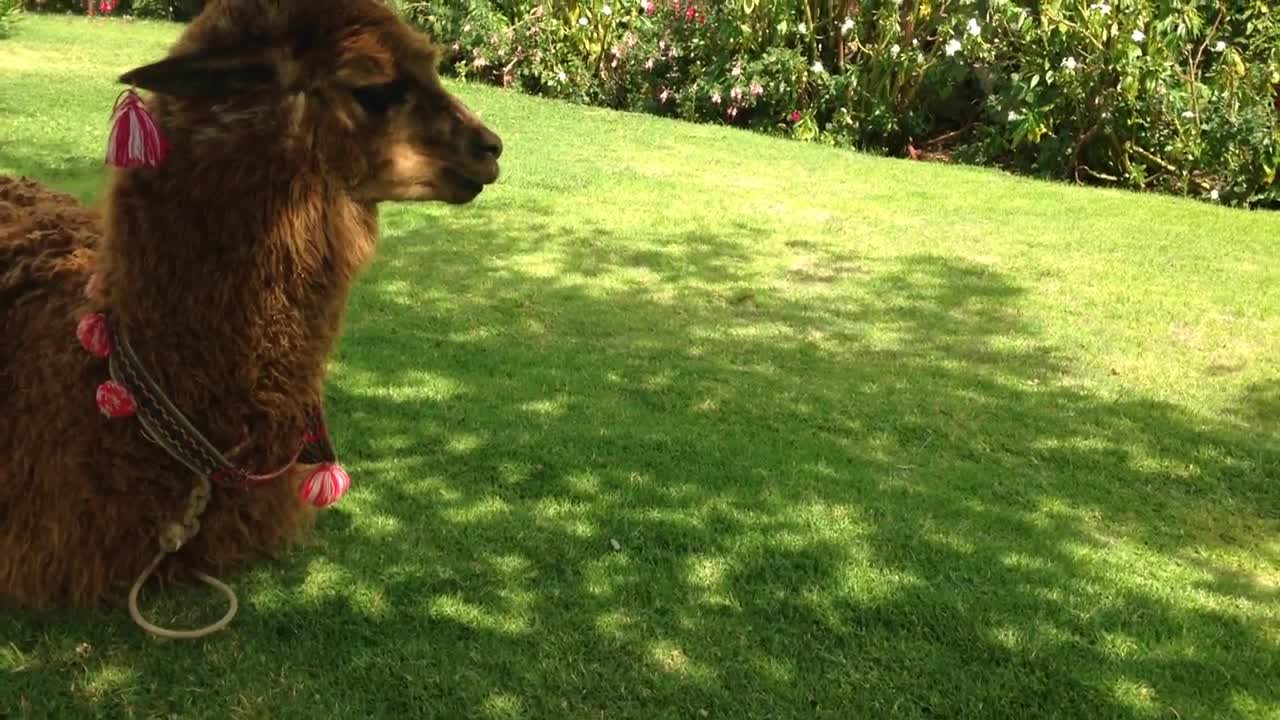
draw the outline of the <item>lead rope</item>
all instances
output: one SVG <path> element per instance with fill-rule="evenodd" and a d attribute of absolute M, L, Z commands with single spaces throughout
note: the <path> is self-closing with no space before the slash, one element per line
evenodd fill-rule
<path fill-rule="evenodd" d="M 211 494 L 211 484 L 207 476 L 201 476 L 189 495 L 182 523 L 171 523 L 165 527 L 160 536 L 161 550 L 137 579 L 130 590 L 128 604 L 131 617 L 143 630 L 157 637 L 176 640 L 199 639 L 226 628 L 237 614 L 239 604 L 234 590 L 219 580 L 199 571 L 192 571 L 197 578 L 222 593 L 229 601 L 229 608 L 222 618 L 206 627 L 194 630 L 173 630 L 161 627 L 147 620 L 138 609 L 137 598 L 142 587 L 166 556 L 176 552 L 200 530 L 199 518 L 203 513 Z"/>
<path fill-rule="evenodd" d="M 176 552 L 200 531 L 200 518 L 207 506 L 212 491 L 210 478 L 218 461 L 226 462 L 219 452 L 198 433 L 158 388 L 137 358 L 122 327 L 115 327 L 117 351 L 109 355 L 109 373 L 113 379 L 141 391 L 149 402 L 140 404 L 136 415 L 149 439 L 159 445 L 194 472 L 198 480 L 189 495 L 181 523 L 169 523 L 162 529 L 159 539 L 161 549 L 131 587 L 128 604 L 131 617 L 143 630 L 155 636 L 170 639 L 199 639 L 228 627 L 238 610 L 238 598 L 231 588 L 219 580 L 199 571 L 192 571 L 197 578 L 221 592 L 229 601 L 229 609 L 221 619 L 211 625 L 195 630 L 173 630 L 161 627 L 147 620 L 139 610 L 137 601 L 140 590 L 166 556 Z M 195 452 L 190 454 L 178 451 L 178 441 L 159 419 L 177 424 L 177 436 L 188 440 Z M 153 405 L 159 405 L 161 418 L 152 417 Z"/>
<path fill-rule="evenodd" d="M 312 413 L 311 424 L 298 449 L 286 465 L 272 473 L 254 474 L 236 467 L 193 426 L 160 389 L 138 359 L 122 327 L 112 327 L 113 323 L 101 312 L 84 316 L 76 328 L 81 344 L 95 356 L 108 358 L 108 370 L 111 380 L 99 387 L 98 406 L 109 417 L 135 416 L 142 426 L 143 435 L 193 472 L 198 480 L 190 492 L 181 523 L 167 523 L 159 534 L 160 551 L 131 586 L 128 604 L 131 617 L 143 630 L 155 636 L 172 639 L 198 639 L 226 628 L 238 611 L 238 598 L 228 585 L 200 571 L 192 571 L 196 578 L 221 592 L 229 600 L 229 610 L 219 621 L 199 630 L 179 631 L 160 627 L 143 617 L 137 606 L 138 593 L 166 556 L 177 552 L 200 531 L 200 519 L 210 499 L 213 479 L 237 479 L 244 483 L 261 483 L 281 477 L 300 460 L 323 463 L 299 488 L 304 501 L 322 508 L 337 502 L 350 486 L 350 479 L 329 442 L 322 407 Z M 245 447 L 243 443 L 230 452 L 234 456 Z"/>

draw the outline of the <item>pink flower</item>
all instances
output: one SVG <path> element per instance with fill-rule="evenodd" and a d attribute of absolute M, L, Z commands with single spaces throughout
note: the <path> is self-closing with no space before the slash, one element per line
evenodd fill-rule
<path fill-rule="evenodd" d="M 736 118 L 739 109 L 735 106 L 730 106 L 727 111 L 727 116 L 731 119 Z"/>
<path fill-rule="evenodd" d="M 653 70 L 655 65 L 655 61 L 653 58 L 649 58 L 646 62 L 644 66 L 647 70 Z"/>
<path fill-rule="evenodd" d="M 659 96 L 660 101 L 665 104 L 669 99 L 672 95 L 668 89 L 663 89 Z"/>
<path fill-rule="evenodd" d="M 794 123 L 799 122 L 802 116 L 798 110 L 793 110 L 790 115 L 790 121 Z"/>
<path fill-rule="evenodd" d="M 720 104 L 722 100 L 721 95 L 716 91 L 711 96 L 711 102 L 716 105 Z"/>
<path fill-rule="evenodd" d="M 731 91 L 730 96 L 735 101 L 740 101 L 742 98 L 742 92 L 741 88 L 735 86 Z"/>
<path fill-rule="evenodd" d="M 750 87 L 750 92 L 752 96 L 759 97 L 763 94 L 763 87 L 758 83 L 753 82 Z"/>

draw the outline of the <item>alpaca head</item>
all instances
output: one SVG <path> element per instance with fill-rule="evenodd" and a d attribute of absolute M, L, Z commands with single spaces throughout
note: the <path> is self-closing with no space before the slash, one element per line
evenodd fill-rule
<path fill-rule="evenodd" d="M 466 204 L 498 178 L 502 141 L 442 85 L 436 71 L 438 52 L 430 42 L 399 19 L 382 0 L 212 0 L 186 30 L 168 58 L 124 73 L 120 81 L 154 93 L 153 107 L 175 151 L 198 157 L 200 167 L 215 167 L 221 158 L 256 158 L 266 149 L 287 148 L 290 158 L 358 201 L 431 200 Z"/>

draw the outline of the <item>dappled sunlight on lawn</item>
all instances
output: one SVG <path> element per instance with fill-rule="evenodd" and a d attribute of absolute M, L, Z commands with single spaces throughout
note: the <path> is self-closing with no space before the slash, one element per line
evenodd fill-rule
<path fill-rule="evenodd" d="M 333 559 L 385 589 L 390 606 L 434 627 L 450 623 L 494 655 L 473 659 L 522 688 L 561 681 L 531 661 L 543 652 L 570 663 L 641 663 L 627 681 L 652 702 L 683 705 L 722 695 L 834 714 L 841 706 L 890 709 L 912 716 L 995 703 L 1009 712 L 1067 704 L 1085 714 L 1142 717 L 1159 707 L 1177 707 L 1184 716 L 1280 700 L 1261 677 L 1225 675 L 1214 693 L 1187 690 L 1192 677 L 1234 665 L 1265 663 L 1278 646 L 1262 629 L 1275 610 L 1235 593 L 1193 591 L 1210 576 L 1185 564 L 1187 545 L 1248 562 L 1208 532 L 1225 524 L 1269 523 L 1259 467 L 1277 463 L 1273 440 L 1141 397 L 1107 402 L 1072 388 L 1073 369 L 1021 309 L 1022 288 L 989 267 L 936 254 L 856 261 L 857 270 L 822 280 L 760 278 L 748 242 L 655 233 L 651 243 L 697 246 L 693 260 L 620 253 L 605 229 L 562 231 L 551 254 L 533 250 L 544 232 L 532 216 L 479 209 L 464 218 L 426 217 L 420 233 L 442 222 L 468 237 L 467 253 L 392 234 L 358 296 L 331 392 L 361 502 Z M 395 326 L 384 322 L 383 304 L 415 291 L 451 298 L 445 307 L 414 301 Z M 373 448 L 395 440 L 410 452 L 393 463 Z M 424 393 L 422 378 L 453 391 Z M 804 293 L 804 282 L 820 282 L 826 293 Z M 410 267 L 433 268 L 416 285 Z M 832 267 L 814 248 L 813 267 Z"/>

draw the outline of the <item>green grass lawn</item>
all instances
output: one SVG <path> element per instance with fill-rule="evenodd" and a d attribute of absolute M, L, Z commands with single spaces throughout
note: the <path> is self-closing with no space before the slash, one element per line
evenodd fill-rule
<path fill-rule="evenodd" d="M 733 131 L 568 106 L 481 87 L 455 88 L 505 138 L 504 179 L 470 207 L 385 207 L 381 253 L 360 284 L 331 380 L 331 417 L 354 491 L 320 521 L 315 547 L 231 579 L 244 604 L 232 630 L 196 644 L 151 641 L 119 609 L 41 616 L 0 608 L 0 718 L 890 718 L 1280 718 L 1280 217 L 1190 202 L 1029 182 L 987 171 L 887 160 Z M 33 175 L 91 200 L 100 192 L 106 125 L 120 70 L 158 58 L 178 30 L 172 25 L 32 17 L 0 49 L 0 173 Z M 211 592 L 150 593 L 160 622 L 191 626 L 216 618 L 222 609 Z"/>

